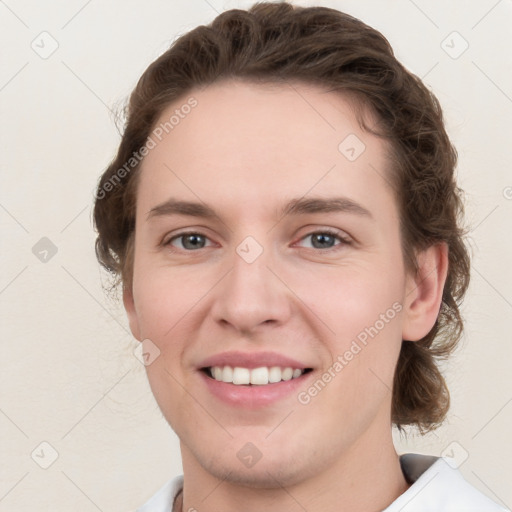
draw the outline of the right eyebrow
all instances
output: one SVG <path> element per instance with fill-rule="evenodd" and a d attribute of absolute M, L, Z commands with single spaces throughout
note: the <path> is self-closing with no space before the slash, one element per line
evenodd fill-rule
<path fill-rule="evenodd" d="M 147 221 L 154 217 L 164 216 L 178 214 L 199 217 L 208 219 L 217 218 L 217 215 L 212 208 L 202 203 L 176 200 L 172 198 L 156 206 L 149 211 L 147 217 Z"/>

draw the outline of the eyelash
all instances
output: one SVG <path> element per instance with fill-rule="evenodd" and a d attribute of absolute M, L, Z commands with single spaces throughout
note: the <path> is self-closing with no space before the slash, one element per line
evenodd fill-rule
<path fill-rule="evenodd" d="M 334 230 L 326 228 L 321 230 L 313 231 L 302 237 L 299 241 L 303 240 L 314 235 L 322 234 L 331 236 L 337 239 L 340 243 L 330 248 L 318 249 L 313 247 L 307 249 L 311 249 L 325 253 L 336 251 L 343 245 L 351 245 L 352 243 L 349 239 L 342 236 Z M 175 235 L 169 239 L 163 241 L 161 245 L 167 247 L 171 247 L 173 251 L 195 252 L 201 249 L 192 250 L 175 248 L 170 244 L 175 240 L 190 235 L 197 235 L 209 240 L 207 236 L 197 231 L 187 231 Z"/>

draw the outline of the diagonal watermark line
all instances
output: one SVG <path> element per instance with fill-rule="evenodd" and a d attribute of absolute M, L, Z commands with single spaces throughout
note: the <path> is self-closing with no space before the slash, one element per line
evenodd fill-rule
<path fill-rule="evenodd" d="M 61 27 L 61 30 L 65 28 L 68 24 L 78 16 L 92 0 L 88 0 L 70 19 Z"/>
<path fill-rule="evenodd" d="M 393 189 L 394 187 L 392 183 L 386 176 L 384 173 L 380 173 L 371 163 L 367 164 L 372 168 L 375 173 L 380 176 L 383 180 L 387 182 L 390 188 Z"/>
<path fill-rule="evenodd" d="M 88 207 L 88 205 L 86 205 L 69 223 L 59 232 L 62 233 L 78 218 Z"/>
<path fill-rule="evenodd" d="M 82 493 L 100 512 L 104 512 L 103 511 L 87 494 L 70 478 L 65 472 L 61 470 L 62 474 Z"/>
<path fill-rule="evenodd" d="M 439 62 L 439 61 L 435 63 L 425 74 L 421 76 L 421 79 L 424 80 L 427 76 L 428 75 L 438 66 Z"/>
<path fill-rule="evenodd" d="M 217 489 L 221 484 L 225 482 L 232 472 L 233 471 L 229 471 L 227 475 L 208 493 L 201 501 L 202 502 L 204 502 L 213 492 L 217 490 Z"/>
<path fill-rule="evenodd" d="M 114 317 L 107 308 L 96 299 L 92 293 L 87 290 L 68 269 L 61 265 L 61 268 L 80 286 L 98 305 L 117 323 L 125 332 L 131 336 L 131 333 L 127 330 L 125 326 L 119 322 L 119 320 Z"/>
<path fill-rule="evenodd" d="M 440 474 L 439 473 L 435 473 L 427 482 L 423 484 L 423 488 L 422 486 L 411 498 L 400 508 L 400 511 L 405 510 L 407 506 L 412 500 L 417 498 L 434 479 L 436 477 Z"/>
<path fill-rule="evenodd" d="M 171 326 L 165 334 L 166 337 L 176 326 L 192 309 L 196 307 L 203 298 L 210 293 L 217 284 L 224 279 L 226 275 L 230 273 L 233 269 L 233 267 L 232 267 L 217 281 L 212 285 L 210 289 L 205 292 L 183 315 Z"/>
<path fill-rule="evenodd" d="M 9 80 L 1 87 L 0 88 L 0 92 L 12 81 L 28 66 L 29 62 L 27 61 Z"/>
<path fill-rule="evenodd" d="M 288 85 L 310 106 L 322 119 L 325 123 L 329 125 L 332 130 L 336 131 L 336 128 L 314 107 L 290 82 L 287 82 Z"/>
<path fill-rule="evenodd" d="M 407 297 L 417 289 L 433 272 L 437 271 L 438 267 L 438 265 L 437 265 L 422 279 L 421 280 L 412 290 L 407 293 L 405 297 Z"/>
<path fill-rule="evenodd" d="M 375 373 L 375 372 L 372 368 L 368 368 L 369 370 L 391 393 L 392 389 Z"/>
<path fill-rule="evenodd" d="M 200 403 L 198 399 L 191 394 L 172 374 L 167 368 L 163 368 L 174 380 L 200 407 L 227 433 L 233 439 L 233 435 L 210 413 L 207 408 Z"/>
<path fill-rule="evenodd" d="M 479 25 L 481 21 L 486 18 L 489 13 L 494 10 L 496 6 L 500 3 L 501 3 L 501 0 L 498 0 L 475 24 L 471 28 L 472 31 L 477 25 Z"/>
<path fill-rule="evenodd" d="M 471 231 L 475 232 L 477 228 L 497 209 L 500 205 L 499 204 L 496 206 L 473 228 L 472 229 Z"/>
<path fill-rule="evenodd" d="M 499 409 L 497 413 L 492 416 L 473 436 L 471 439 L 473 440 L 474 439 L 491 423 L 502 411 L 512 400 L 512 398 L 511 398 Z"/>
<path fill-rule="evenodd" d="M 307 512 L 307 509 L 290 493 L 270 472 L 266 471 L 268 475 L 270 475 L 279 486 L 289 497 L 295 501 L 297 505 L 301 507 L 305 512 Z"/>
<path fill-rule="evenodd" d="M 337 164 L 333 164 L 330 169 L 315 182 L 299 199 L 302 199 L 318 185 L 332 170 L 336 165 Z M 267 232 L 268 233 L 274 229 L 286 216 L 286 214 L 280 217 L 277 221 Z"/>
<path fill-rule="evenodd" d="M 89 413 L 107 396 L 110 391 L 120 383 L 132 370 L 130 369 L 101 396 L 96 402 L 67 432 L 62 436 L 61 440 L 68 436 Z"/>
<path fill-rule="evenodd" d="M 202 0 L 207 4 L 218 14 L 220 14 L 220 12 L 207 0 Z"/>
<path fill-rule="evenodd" d="M 81 78 L 63 61 L 60 62 L 80 81 L 97 99 L 114 115 L 116 114 L 111 110 L 111 109 L 95 91 Z"/>
<path fill-rule="evenodd" d="M 18 429 L 26 438 L 30 437 L 11 419 L 2 409 L 1 410 L 0 408 L 0 413 L 1 413 Z"/>
<path fill-rule="evenodd" d="M 512 98 L 506 94 L 504 90 L 499 87 L 497 83 L 484 72 L 474 61 L 471 61 L 474 66 L 494 85 L 510 102 L 512 102 Z"/>
<path fill-rule="evenodd" d="M 510 510 L 510 506 L 502 499 L 478 476 L 475 471 L 472 470 L 472 472 L 479 481 L 495 496 L 495 498 L 499 500 L 507 509 L 508 510 Z"/>
<path fill-rule="evenodd" d="M 0 295 L 19 277 L 28 267 L 28 265 L 27 265 L 13 278 L 7 283 L 1 291 L 0 289 Z"/>
<path fill-rule="evenodd" d="M 16 17 L 28 30 L 29 26 L 20 18 L 20 16 L 15 13 L 5 2 L 4 0 L 0 0 L 0 4 L 4 5 L 11 13 L 14 17 Z"/>
<path fill-rule="evenodd" d="M 406 294 L 406 298 L 418 288 L 433 272 L 437 271 L 438 267 L 437 264 L 422 280 L 410 291 Z"/>
<path fill-rule="evenodd" d="M 6 493 L 0 498 L 0 502 L 18 485 L 29 473 L 28 471 L 24 476 L 19 479 Z"/>
<path fill-rule="evenodd" d="M 293 410 L 292 410 L 268 433 L 265 437 L 266 440 L 282 423 L 295 411 Z"/>
<path fill-rule="evenodd" d="M 306 304 L 292 289 L 288 286 L 286 282 L 281 279 L 268 265 L 266 265 L 267 269 L 285 285 L 288 289 L 308 310 L 320 320 L 331 333 L 335 335 L 336 333 Z"/>
<path fill-rule="evenodd" d="M 473 270 L 475 270 L 480 276 L 496 293 L 512 308 L 512 304 L 496 287 L 492 285 L 490 281 L 484 277 L 480 271 L 473 265 Z"/>
<path fill-rule="evenodd" d="M 0 207 L 19 225 L 28 235 L 29 232 L 17 218 L 12 214 L 0 203 Z"/>
<path fill-rule="evenodd" d="M 409 2 L 413 5 L 429 20 L 435 27 L 439 29 L 439 26 L 423 11 L 413 0 L 409 0 Z"/>
<path fill-rule="evenodd" d="M 191 193 L 195 195 L 200 202 L 204 205 L 207 206 L 206 204 L 189 185 L 185 183 L 185 182 L 170 166 L 165 163 L 164 164 L 164 165 L 177 179 L 181 181 L 181 182 Z M 224 222 L 218 216 L 216 217 L 228 230 L 228 231 L 232 232 L 232 229 Z"/>

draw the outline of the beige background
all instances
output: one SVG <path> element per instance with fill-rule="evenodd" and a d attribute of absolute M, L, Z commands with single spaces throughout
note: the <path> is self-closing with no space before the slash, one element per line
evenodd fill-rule
<path fill-rule="evenodd" d="M 71 510 L 78 512 L 135 510 L 170 477 L 181 473 L 177 439 L 163 419 L 150 392 L 143 367 L 132 353 L 134 346 L 120 305 L 101 290 L 102 275 L 94 258 L 91 207 L 95 181 L 112 156 L 120 139 L 112 115 L 148 64 L 169 46 L 174 37 L 212 19 L 225 8 L 248 6 L 249 2 L 210 0 L 91 1 L 77 0 L 47 2 L 0 0 L 0 32 L 2 55 L 0 74 L 2 185 L 0 191 L 0 222 L 2 229 L 0 300 L 2 319 L 2 356 L 0 360 L 0 511 Z M 496 501 L 512 506 L 512 446 L 510 439 L 512 412 L 511 342 L 512 290 L 510 223 L 512 215 L 512 127 L 511 0 L 418 0 L 348 1 L 308 2 L 347 11 L 382 31 L 389 38 L 400 60 L 434 89 L 444 108 L 449 130 L 460 154 L 459 179 L 466 191 L 474 261 L 473 281 L 464 309 L 468 324 L 463 346 L 446 368 L 454 405 L 446 425 L 426 438 L 397 439 L 398 450 L 454 455 L 467 479 Z"/>

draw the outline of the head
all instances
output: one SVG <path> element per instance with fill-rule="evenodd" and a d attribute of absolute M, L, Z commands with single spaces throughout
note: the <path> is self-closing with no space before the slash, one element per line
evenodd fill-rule
<path fill-rule="evenodd" d="M 233 10 L 219 15 L 209 26 L 201 26 L 180 37 L 169 49 L 147 68 L 130 97 L 125 128 L 117 155 L 102 176 L 97 189 L 94 217 L 98 235 L 96 247 L 99 262 L 119 279 L 133 335 L 140 341 L 148 338 L 161 354 L 147 367 L 148 377 L 159 406 L 190 456 L 219 476 L 234 469 L 240 448 L 251 442 L 262 453 L 261 480 L 269 467 L 285 478 L 289 471 L 311 470 L 356 447 L 365 432 L 380 432 L 385 425 L 416 425 L 422 432 L 435 428 L 445 418 L 450 398 L 437 362 L 452 352 L 463 330 L 459 307 L 469 282 L 469 262 L 461 227 L 462 205 L 455 177 L 456 153 L 447 136 L 439 103 L 421 81 L 398 62 L 384 36 L 360 21 L 333 9 L 261 3 L 247 11 Z M 299 393 L 264 406 L 237 407 L 221 402 L 207 390 L 203 369 L 209 358 L 230 351 L 249 353 L 276 352 L 308 367 Z M 290 419 L 268 434 L 291 411 Z"/>

